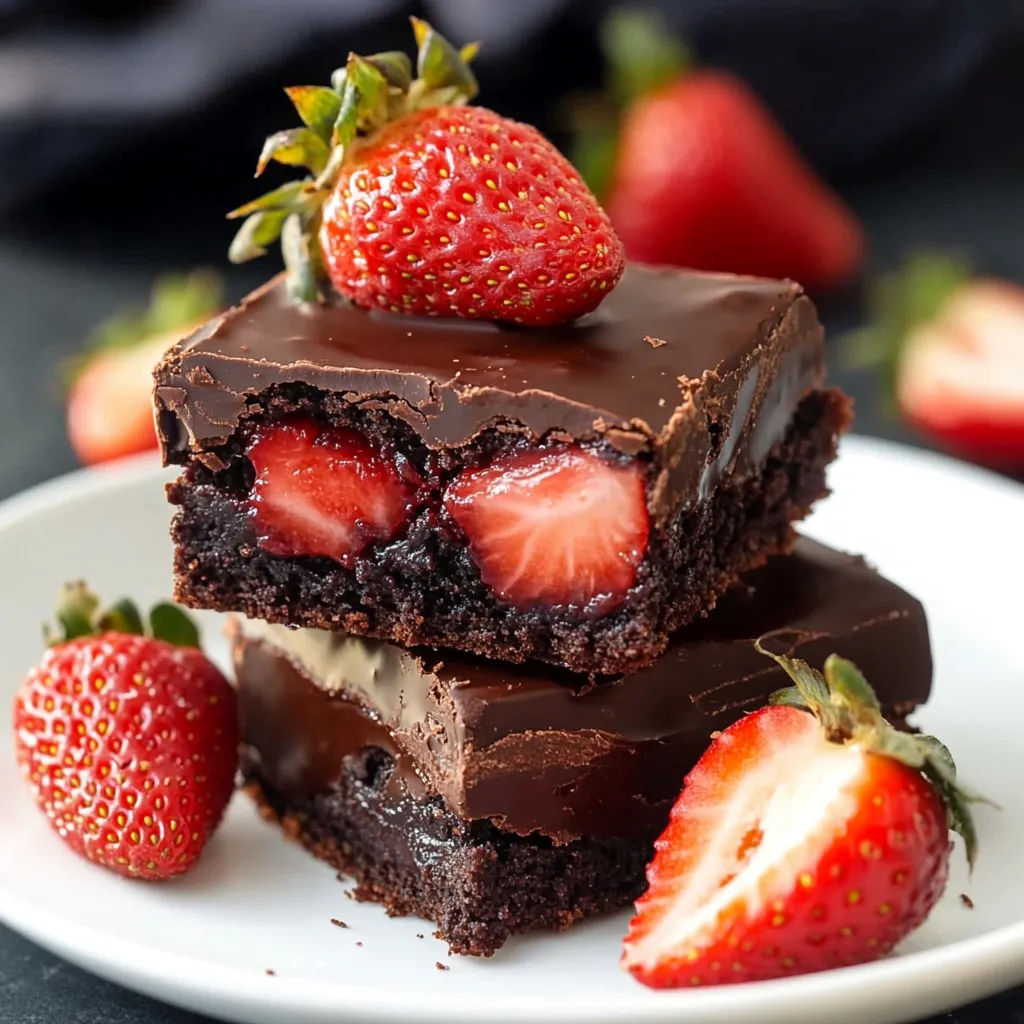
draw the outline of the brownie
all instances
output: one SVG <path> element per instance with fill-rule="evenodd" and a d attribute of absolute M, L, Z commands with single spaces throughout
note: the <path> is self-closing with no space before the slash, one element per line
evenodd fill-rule
<path fill-rule="evenodd" d="M 788 680 L 776 663 L 755 649 L 756 641 L 819 665 L 834 651 L 855 661 L 875 686 L 888 718 L 899 724 L 929 696 L 932 668 L 925 614 L 918 601 L 853 557 L 802 539 L 794 552 L 748 574 L 707 619 L 681 632 L 656 664 L 633 674 L 594 680 L 534 664 L 502 665 L 460 653 L 405 650 L 382 641 L 240 620 L 232 625 L 248 778 L 262 805 L 316 854 L 357 879 L 361 896 L 382 902 L 392 913 L 415 913 L 437 922 L 442 936 L 459 952 L 490 954 L 515 932 L 565 926 L 580 917 L 625 905 L 640 892 L 653 838 L 662 830 L 685 775 L 706 747 L 711 734 L 767 701 Z"/>
<path fill-rule="evenodd" d="M 811 302 L 794 283 L 633 266 L 595 312 L 561 328 L 523 329 L 488 323 L 422 319 L 362 310 L 337 299 L 318 306 L 295 305 L 277 279 L 170 351 L 155 371 L 158 422 L 165 460 L 184 467 L 169 496 L 175 505 L 176 597 L 184 603 L 297 626 L 331 629 L 411 645 L 452 648 L 507 661 L 540 660 L 576 671 L 604 674 L 636 670 L 653 662 L 675 630 L 706 613 L 739 574 L 791 546 L 792 526 L 825 491 L 825 469 L 851 416 L 846 397 L 824 387 L 822 331 Z M 575 451 L 639 474 L 645 539 L 623 591 L 562 603 L 510 598 L 493 587 L 446 496 L 467 475 L 536 450 L 556 456 Z M 292 422 L 354 433 L 417 482 L 400 530 L 346 558 L 275 551 L 255 526 L 253 447 L 270 425 Z"/>

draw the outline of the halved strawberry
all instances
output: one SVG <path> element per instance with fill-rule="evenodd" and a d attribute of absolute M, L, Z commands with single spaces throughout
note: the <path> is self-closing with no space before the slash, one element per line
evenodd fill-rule
<path fill-rule="evenodd" d="M 352 429 L 324 427 L 305 418 L 278 423 L 260 431 L 247 453 L 257 474 L 250 500 L 250 509 L 256 523 L 260 547 L 273 554 L 284 556 L 326 556 L 345 564 L 372 542 L 392 540 L 407 519 L 413 489 L 390 460 L 372 448 L 367 439 Z"/>
<path fill-rule="evenodd" d="M 616 465 L 577 446 L 518 452 L 501 458 L 485 468 L 464 472 L 450 485 L 445 497 L 446 508 L 464 531 L 484 582 L 506 601 L 516 606 L 549 605 L 589 606 L 590 611 L 606 613 L 616 606 L 635 581 L 637 567 L 645 554 L 649 532 L 644 479 L 639 465 Z"/>
<path fill-rule="evenodd" d="M 926 251 L 912 254 L 902 266 L 873 280 L 869 297 L 869 323 L 848 337 L 849 361 L 855 365 L 883 365 L 898 409 L 911 425 L 942 447 L 958 455 L 1001 470 L 1020 471 L 1024 463 L 1024 287 L 1009 281 L 973 276 L 969 267 L 953 254 Z"/>
<path fill-rule="evenodd" d="M 1024 289 L 1004 282 L 977 280 L 958 289 L 945 304 L 938 317 L 908 332 L 900 357 L 897 387 L 898 405 L 911 423 L 952 451 L 1000 468 L 1024 468 Z"/>
<path fill-rule="evenodd" d="M 967 804 L 977 798 L 960 787 L 949 751 L 932 737 L 899 733 L 883 720 L 873 692 L 855 667 L 833 655 L 826 661 L 824 678 L 802 662 L 777 657 L 797 686 L 774 697 L 775 704 L 747 716 L 716 737 L 688 778 L 648 870 L 649 889 L 639 902 L 624 945 L 622 966 L 651 987 L 693 986 L 767 979 L 868 961 L 881 956 L 923 922 L 945 888 L 950 854 L 949 827 L 964 835 L 969 861 L 975 856 L 975 836 Z"/>

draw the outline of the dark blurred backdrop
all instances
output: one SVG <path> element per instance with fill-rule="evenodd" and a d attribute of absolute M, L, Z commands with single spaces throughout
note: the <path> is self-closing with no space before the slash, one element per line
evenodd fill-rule
<path fill-rule="evenodd" d="M 408 14 L 425 15 L 458 41 L 483 40 L 478 66 L 483 103 L 537 124 L 564 144 L 563 96 L 601 80 L 596 28 L 612 4 L 606 0 L 195 0 L 0 0 L 0 434 L 20 437 L 0 454 L 0 497 L 74 465 L 64 438 L 59 365 L 97 321 L 125 302 L 143 301 L 153 277 L 164 270 L 211 263 L 225 271 L 231 299 L 272 272 L 276 255 L 238 269 L 224 266 L 232 230 L 223 213 L 256 193 L 251 172 L 264 135 L 295 120 L 282 85 L 325 81 L 352 48 L 363 52 L 409 45 Z M 910 250 L 931 244 L 963 250 L 981 270 L 1024 281 L 1024 136 L 1019 127 L 1024 98 L 1024 3 L 998 0 L 651 0 L 667 20 L 686 35 L 701 61 L 733 69 L 753 85 L 813 163 L 846 196 L 864 222 L 871 242 L 870 271 L 890 267 Z M 905 437 L 898 424 L 883 417 L 873 378 L 849 376 L 836 364 L 836 375 L 859 398 L 859 430 Z M 823 316 L 833 336 L 861 318 L 858 290 L 824 303 Z"/>
<path fill-rule="evenodd" d="M 537 124 L 564 143 L 559 98 L 600 78 L 595 29 L 610 4 L 596 0 L 441 0 L 415 4 L 394 0 L 0 0 L 0 498 L 75 465 L 64 431 L 60 366 L 96 322 L 121 305 L 143 301 L 156 274 L 207 263 L 223 270 L 233 299 L 276 269 L 276 256 L 236 269 L 223 259 L 233 230 L 222 214 L 256 192 L 250 176 L 264 135 L 295 120 L 281 86 L 325 81 L 351 48 L 364 52 L 409 45 L 408 14 L 420 13 L 457 40 L 482 39 L 478 70 L 485 104 Z M 871 246 L 869 272 L 891 267 L 907 252 L 930 244 L 960 249 L 982 270 L 1024 282 L 1024 4 L 992 0 L 652 0 L 670 22 L 685 33 L 702 61 L 733 69 L 752 84 L 817 168 L 843 192 L 865 224 Z M 0 1020 L 86 1020 L 113 1024 L 197 1020 L 87 978 L 0 928 Z M 848 371 L 833 358 L 833 377 L 858 398 L 858 430 L 915 440 L 885 413 L 876 378 Z M 962 1024 L 1024 1021 L 1024 995 L 1018 992 L 948 1017 Z M 860 286 L 823 304 L 823 317 L 833 338 L 861 320 Z"/>

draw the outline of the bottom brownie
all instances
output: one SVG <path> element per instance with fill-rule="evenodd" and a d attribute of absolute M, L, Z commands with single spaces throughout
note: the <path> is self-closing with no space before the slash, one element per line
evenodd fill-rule
<path fill-rule="evenodd" d="M 439 798 L 416 800 L 391 782 L 393 760 L 387 752 L 373 747 L 347 759 L 339 780 L 323 793 L 298 798 L 287 797 L 261 780 L 257 764 L 247 768 L 248 790 L 256 800 L 264 817 L 278 821 L 289 836 L 298 840 L 316 856 L 357 881 L 356 899 L 382 903 L 390 916 L 416 915 L 438 923 L 437 935 L 456 953 L 490 956 L 514 934 L 530 931 L 564 929 L 579 919 L 622 908 L 639 896 L 645 887 L 645 867 L 652 854 L 654 834 L 610 839 L 584 838 L 560 847 L 545 839 L 507 834 L 485 821 L 466 822 L 447 810 Z"/>

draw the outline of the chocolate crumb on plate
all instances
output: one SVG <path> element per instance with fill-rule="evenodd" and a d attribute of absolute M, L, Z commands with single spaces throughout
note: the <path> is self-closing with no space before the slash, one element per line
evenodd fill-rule
<path fill-rule="evenodd" d="M 959 898 L 962 905 L 968 909 L 974 909 L 974 903 L 972 899 L 966 894 L 961 893 Z"/>
<path fill-rule="evenodd" d="M 331 918 L 330 923 L 335 926 L 341 928 L 348 928 L 347 923 L 339 919 L 335 918 Z"/>
<path fill-rule="evenodd" d="M 436 969 L 440 971 L 449 971 L 450 967 L 440 962 L 436 962 Z"/>

